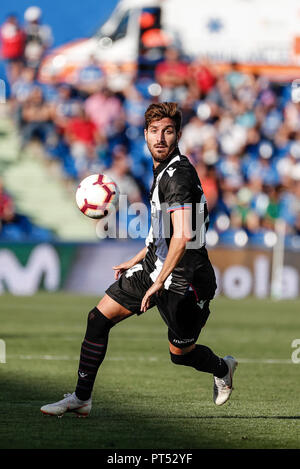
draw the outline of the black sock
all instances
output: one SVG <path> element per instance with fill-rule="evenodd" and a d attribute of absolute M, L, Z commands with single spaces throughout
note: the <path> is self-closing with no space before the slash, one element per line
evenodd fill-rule
<path fill-rule="evenodd" d="M 96 308 L 95 308 L 89 313 L 86 333 L 81 346 L 80 358 L 78 372 L 78 379 L 75 394 L 81 400 L 88 400 L 91 396 L 98 370 L 104 359 L 107 349 L 109 330 L 116 324 L 107 318 Z"/>
<path fill-rule="evenodd" d="M 228 367 L 225 361 L 221 358 L 217 356 L 213 353 L 211 349 L 205 346 L 197 344 L 194 349 L 190 352 L 186 354 L 182 355 L 176 355 L 171 353 L 171 359 L 173 363 L 181 365 L 190 366 L 194 368 L 199 371 L 210 373 L 217 377 L 221 378 L 225 376 L 228 372 Z"/>

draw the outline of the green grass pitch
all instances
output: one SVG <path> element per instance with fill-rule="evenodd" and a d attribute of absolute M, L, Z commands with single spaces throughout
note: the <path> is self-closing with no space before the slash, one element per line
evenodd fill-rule
<path fill-rule="evenodd" d="M 214 448 L 283 449 L 300 449 L 300 406 L 299 379 L 300 365 L 291 361 L 293 339 L 300 339 L 300 301 L 277 301 L 250 299 L 234 301 L 219 297 L 211 303 L 211 315 L 197 342 L 210 346 L 218 355 L 232 354 L 238 358 L 239 364 L 235 377 L 233 394 L 229 402 L 220 408 L 212 403 L 212 376 L 190 368 L 180 367 L 170 363 L 166 328 L 155 308 L 140 317 L 134 316 L 116 326 L 111 332 L 107 355 L 98 375 L 93 396 L 93 408 L 89 418 L 80 420 L 70 413 L 60 419 L 42 415 L 39 409 L 43 404 L 60 400 L 64 393 L 74 391 L 80 347 L 85 329 L 87 313 L 99 300 L 93 297 L 64 294 L 40 293 L 32 297 L 16 297 L 6 294 L 1 296 L 0 337 L 6 343 L 6 363 L 0 363 L 0 394 L 1 408 L 0 431 L 0 448 L 65 449 L 75 448 L 108 449 L 210 449 Z"/>

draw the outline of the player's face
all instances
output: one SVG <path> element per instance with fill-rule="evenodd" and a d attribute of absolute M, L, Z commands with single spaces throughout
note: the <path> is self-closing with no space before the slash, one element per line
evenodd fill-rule
<path fill-rule="evenodd" d="M 153 121 L 149 124 L 148 129 L 145 129 L 145 138 L 150 152 L 152 156 L 155 168 L 160 162 L 165 160 L 172 152 L 174 150 L 178 143 L 179 136 L 176 131 L 175 124 L 171 118 L 164 118 L 160 120 Z"/>

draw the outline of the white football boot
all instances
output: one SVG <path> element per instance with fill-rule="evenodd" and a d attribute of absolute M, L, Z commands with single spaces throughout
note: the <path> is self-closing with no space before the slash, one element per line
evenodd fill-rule
<path fill-rule="evenodd" d="M 219 406 L 224 404 L 229 399 L 233 389 L 233 375 L 235 371 L 238 364 L 237 360 L 233 357 L 228 355 L 224 357 L 224 361 L 225 361 L 227 365 L 229 370 L 227 374 L 223 378 L 219 378 L 214 375 L 214 380 L 213 395 L 214 403 Z"/>
<path fill-rule="evenodd" d="M 87 417 L 90 413 L 92 405 L 92 398 L 86 401 L 79 400 L 76 396 L 74 391 L 73 395 L 69 393 L 64 395 L 64 399 L 61 400 L 55 403 L 45 405 L 40 409 L 43 414 L 48 415 L 54 416 L 61 417 L 67 412 L 71 412 L 75 413 L 77 417 Z"/>

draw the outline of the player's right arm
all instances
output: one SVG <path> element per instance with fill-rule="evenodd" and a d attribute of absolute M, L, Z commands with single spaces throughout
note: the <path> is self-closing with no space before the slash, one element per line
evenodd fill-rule
<path fill-rule="evenodd" d="M 125 262 L 113 267 L 115 279 L 116 280 L 118 279 L 120 274 L 132 267 L 143 260 L 145 258 L 147 250 L 147 246 L 145 246 L 142 250 L 137 253 L 133 258 Z"/>

